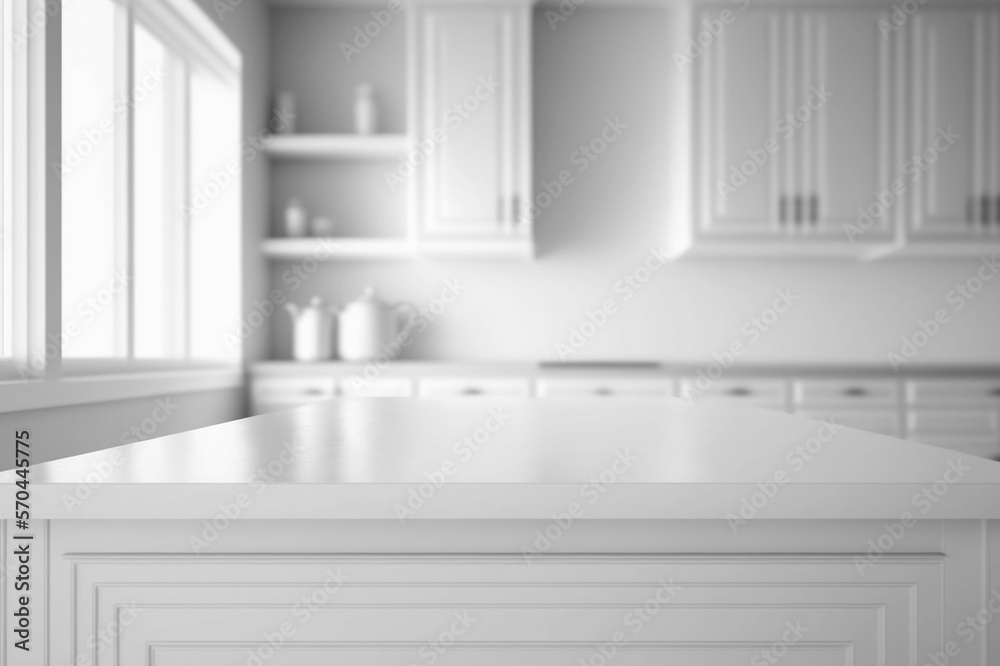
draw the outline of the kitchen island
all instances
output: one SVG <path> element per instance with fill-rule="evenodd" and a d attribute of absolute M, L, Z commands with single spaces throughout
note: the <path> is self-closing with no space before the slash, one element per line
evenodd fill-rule
<path fill-rule="evenodd" d="M 1 606 L 4 663 L 191 666 L 214 664 L 327 665 L 674 664 L 905 665 L 930 663 L 985 666 L 1000 661 L 1000 463 L 821 422 L 731 404 L 655 398 L 469 399 L 387 399 L 325 402 L 30 467 L 29 527 L 20 530 L 13 521 L 18 475 L 0 473 L 0 509 L 6 593 Z M 16 649 L 19 608 L 29 607 L 31 653 Z M 30 600 L 21 599 L 18 547 L 30 549 Z"/>

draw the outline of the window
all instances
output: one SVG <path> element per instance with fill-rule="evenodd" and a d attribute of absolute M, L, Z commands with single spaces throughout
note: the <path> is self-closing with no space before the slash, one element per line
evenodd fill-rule
<path fill-rule="evenodd" d="M 62 192 L 62 302 L 63 358 L 124 356 L 121 322 L 125 312 L 127 294 L 116 284 L 126 267 L 120 258 L 123 249 L 117 230 L 115 188 L 115 159 L 123 117 L 115 103 L 115 5 L 112 0 L 90 0 L 86 3 L 66 3 L 63 10 L 62 95 L 62 151 L 58 174 Z"/>
<path fill-rule="evenodd" d="M 197 12 L 190 4 L 169 0 L 91 0 L 64 5 L 62 29 L 62 268 L 63 359 L 238 360 L 240 352 L 226 335 L 238 323 L 240 286 L 240 126 L 238 58 L 229 44 L 213 52 L 222 36 L 197 13 L 190 14 L 195 30 L 158 9 L 167 4 Z M 199 30 L 211 33 L 215 40 L 195 39 Z"/>
<path fill-rule="evenodd" d="M 58 380 L 64 373 L 190 366 L 189 361 L 224 362 L 230 370 L 241 354 L 230 333 L 238 328 L 240 308 L 240 94 L 241 66 L 239 53 L 194 0 L 94 0 L 60 3 L 47 0 L 4 0 L 0 9 L 2 86 L 0 90 L 0 214 L 0 379 Z M 62 58 L 44 59 L 46 42 L 61 40 Z M 2 392 L 19 388 L 0 382 Z"/>
<path fill-rule="evenodd" d="M 10 178 L 12 162 L 11 123 L 11 106 L 12 74 L 11 51 L 13 40 L 6 38 L 11 20 L 12 5 L 4 2 L 0 10 L 0 32 L 4 37 L 0 46 L 0 72 L 2 72 L 2 86 L 0 86 L 0 148 L 2 152 L 0 163 L 0 358 L 9 358 L 13 355 L 12 330 L 12 306 L 13 300 L 11 288 L 12 280 L 11 269 L 12 261 L 10 240 L 13 208 L 12 207 Z"/>

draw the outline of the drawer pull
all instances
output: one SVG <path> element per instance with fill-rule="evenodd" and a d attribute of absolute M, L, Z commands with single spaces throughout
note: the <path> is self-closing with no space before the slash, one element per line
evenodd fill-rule
<path fill-rule="evenodd" d="M 325 393 L 322 389 L 314 388 L 309 388 L 304 391 L 304 394 L 310 396 L 316 396 L 325 395 Z"/>
<path fill-rule="evenodd" d="M 477 387 L 467 387 L 461 391 L 461 395 L 481 395 L 485 392 L 481 388 Z"/>
<path fill-rule="evenodd" d="M 843 393 L 846 396 L 855 397 L 859 397 L 867 395 L 869 393 L 864 388 L 858 387 L 851 387 L 844 390 Z"/>
<path fill-rule="evenodd" d="M 602 387 L 595 389 L 594 394 L 601 396 L 608 396 L 613 395 L 613 391 L 609 388 L 605 387 Z"/>
<path fill-rule="evenodd" d="M 745 387 L 735 387 L 726 391 L 726 395 L 733 396 L 747 396 L 752 395 L 753 392 L 749 389 Z"/>

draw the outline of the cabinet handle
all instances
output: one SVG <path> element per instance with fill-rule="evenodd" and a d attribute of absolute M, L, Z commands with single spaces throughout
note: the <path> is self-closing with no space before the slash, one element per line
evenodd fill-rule
<path fill-rule="evenodd" d="M 752 391 L 745 387 L 735 387 L 729 390 L 725 393 L 730 396 L 747 396 L 752 395 Z"/>
<path fill-rule="evenodd" d="M 843 393 L 846 396 L 855 397 L 859 397 L 867 395 L 867 391 L 860 387 L 851 387 L 844 390 Z"/>
<path fill-rule="evenodd" d="M 990 221 L 990 198 L 985 195 L 981 197 L 981 216 L 982 224 L 987 225 Z"/>
<path fill-rule="evenodd" d="M 520 211 L 519 210 L 519 197 L 516 193 L 512 198 L 511 207 L 511 220 L 512 224 L 516 226 L 518 224 Z"/>
<path fill-rule="evenodd" d="M 484 391 L 480 388 L 476 387 L 467 387 L 461 391 L 461 395 L 482 395 Z"/>
<path fill-rule="evenodd" d="M 609 396 L 613 394 L 613 391 L 609 388 L 605 387 L 601 387 L 594 390 L 594 395 L 605 396 Z"/>
<path fill-rule="evenodd" d="M 800 194 L 795 197 L 795 219 L 796 225 L 800 225 L 803 220 L 803 198 Z"/>
<path fill-rule="evenodd" d="M 994 215 L 995 215 L 994 220 L 996 224 L 1000 225 L 1000 194 L 996 198 L 995 202 Z"/>
<path fill-rule="evenodd" d="M 966 211 L 966 222 L 970 224 L 974 223 L 974 197 L 969 196 L 967 200 Z"/>
<path fill-rule="evenodd" d="M 504 200 L 502 196 L 498 196 L 497 203 L 497 220 L 501 222 L 504 220 Z"/>
<path fill-rule="evenodd" d="M 779 199 L 779 222 L 783 225 L 787 222 L 787 197 L 781 196 Z"/>
<path fill-rule="evenodd" d="M 810 203 L 810 219 L 812 224 L 814 225 L 818 223 L 819 215 L 819 200 L 818 195 L 815 194 L 811 196 Z"/>

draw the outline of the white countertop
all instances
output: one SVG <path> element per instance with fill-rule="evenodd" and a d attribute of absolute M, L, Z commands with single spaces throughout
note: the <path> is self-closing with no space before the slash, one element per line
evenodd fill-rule
<path fill-rule="evenodd" d="M 213 518 L 233 506 L 240 518 L 423 519 L 463 518 L 552 520 L 552 514 L 576 513 L 576 518 L 724 519 L 742 514 L 751 519 L 896 519 L 908 512 L 916 518 L 1000 518 L 1000 464 L 951 451 L 845 428 L 834 431 L 816 421 L 732 404 L 653 398 L 506 399 L 465 397 L 452 399 L 338 399 L 38 465 L 31 469 L 32 518 Z M 12 518 L 16 476 L 11 471 L 0 473 L 0 518 Z M 407 499 L 413 491 L 427 495 L 422 507 Z M 498 428 L 490 413 L 505 421 Z M 778 478 L 774 486 L 758 485 Z"/>

